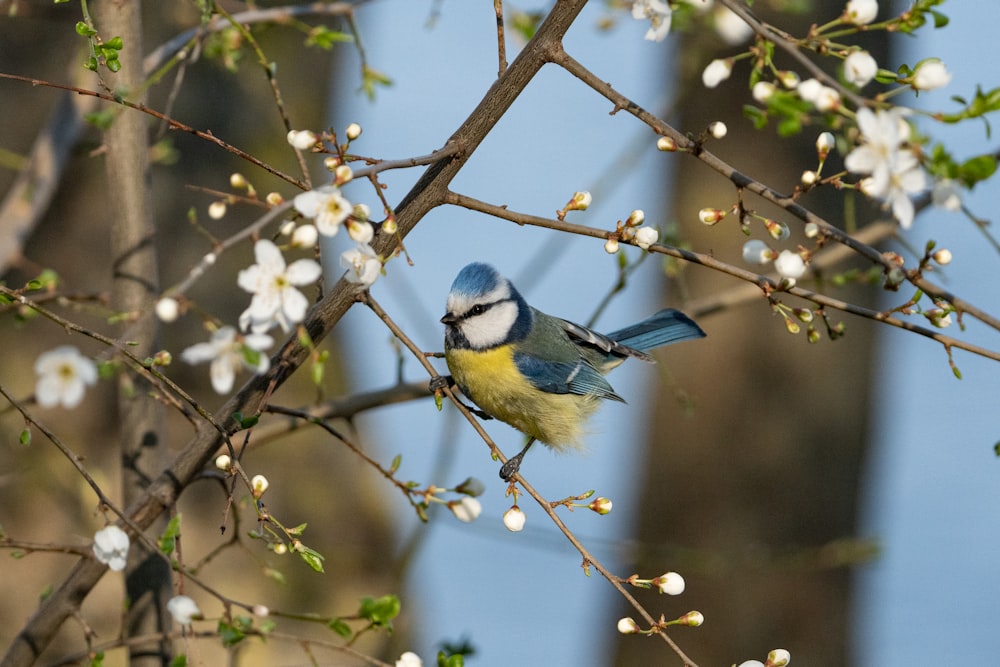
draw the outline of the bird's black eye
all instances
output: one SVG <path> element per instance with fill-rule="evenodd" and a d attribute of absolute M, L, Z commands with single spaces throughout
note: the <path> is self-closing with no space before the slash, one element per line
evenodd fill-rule
<path fill-rule="evenodd" d="M 476 304 L 469 310 L 469 315 L 474 316 L 480 315 L 484 313 L 487 309 L 485 305 L 481 304 Z"/>

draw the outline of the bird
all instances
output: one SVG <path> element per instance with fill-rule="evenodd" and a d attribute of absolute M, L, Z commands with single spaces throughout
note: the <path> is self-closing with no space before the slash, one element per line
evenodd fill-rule
<path fill-rule="evenodd" d="M 432 389 L 455 385 L 479 408 L 475 413 L 502 421 L 529 436 L 525 447 L 501 467 L 500 477 L 509 482 L 519 470 L 525 454 L 536 440 L 556 450 L 579 448 L 585 424 L 603 399 L 625 403 L 603 376 L 630 357 L 653 363 L 655 359 L 647 352 L 664 345 L 704 337 L 704 331 L 683 312 L 666 308 L 635 324 L 604 335 L 579 324 L 543 313 L 529 305 L 511 282 L 491 265 L 475 261 L 462 268 L 455 279 L 446 300 L 446 313 L 440 320 L 445 326 L 445 358 L 450 374 L 431 382 Z"/>

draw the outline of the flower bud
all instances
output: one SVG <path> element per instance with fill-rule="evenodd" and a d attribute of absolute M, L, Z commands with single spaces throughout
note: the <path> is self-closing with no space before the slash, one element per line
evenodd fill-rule
<path fill-rule="evenodd" d="M 351 141 L 356 140 L 362 133 L 362 127 L 357 123 L 352 123 L 347 126 L 345 133 L 348 140 Z"/>
<path fill-rule="evenodd" d="M 780 649 L 775 649 L 769 652 L 765 666 L 768 667 L 786 667 L 790 661 L 790 654 L 788 650 L 778 648 Z"/>
<path fill-rule="evenodd" d="M 592 195 L 587 191 L 577 191 L 573 196 L 566 208 L 568 210 L 586 210 L 592 202 Z"/>
<path fill-rule="evenodd" d="M 337 185 L 341 185 L 350 181 L 353 179 L 353 171 L 349 165 L 343 164 L 334 168 L 335 182 Z"/>
<path fill-rule="evenodd" d="M 258 474 L 251 479 L 251 487 L 255 498 L 259 498 L 269 488 L 269 482 L 265 476 Z"/>
<path fill-rule="evenodd" d="M 616 254 L 619 250 L 619 241 L 615 238 L 608 238 L 604 246 L 605 251 L 609 254 Z"/>
<path fill-rule="evenodd" d="M 764 103 L 773 96 L 776 90 L 776 86 L 772 83 L 767 81 L 759 81 L 753 86 L 752 95 L 757 102 Z"/>
<path fill-rule="evenodd" d="M 802 185 L 808 188 L 814 185 L 818 179 L 818 176 L 816 172 L 812 170 L 804 170 L 800 177 L 800 181 Z"/>
<path fill-rule="evenodd" d="M 783 250 L 775 260 L 775 270 L 784 278 L 795 280 L 802 276 L 805 273 L 806 265 L 802 257 L 796 252 L 788 250 Z"/>
<path fill-rule="evenodd" d="M 292 234 L 291 243 L 292 247 L 305 248 L 311 248 L 316 245 L 318 238 L 318 230 L 313 224 L 306 224 L 296 227 Z"/>
<path fill-rule="evenodd" d="M 713 121 L 708 126 L 708 133 L 714 138 L 718 140 L 722 139 L 728 134 L 728 129 L 725 123 L 721 121 Z"/>
<path fill-rule="evenodd" d="M 699 611 L 695 610 L 689 612 L 678 619 L 678 624 L 693 627 L 698 627 L 702 625 L 704 621 L 704 615 Z"/>
<path fill-rule="evenodd" d="M 702 81 L 706 88 L 714 88 L 730 77 L 733 65 L 733 58 L 726 59 L 716 59 L 710 62 L 708 66 L 703 70 L 702 77 Z"/>
<path fill-rule="evenodd" d="M 239 172 L 235 172 L 230 175 L 230 186 L 235 189 L 246 189 L 249 184 L 245 176 Z"/>
<path fill-rule="evenodd" d="M 480 496 L 485 492 L 485 486 L 481 480 L 470 476 L 455 488 L 455 492 L 475 497 Z"/>
<path fill-rule="evenodd" d="M 636 209 L 631 212 L 629 216 L 625 222 L 625 225 L 631 227 L 637 227 L 641 225 L 644 221 L 645 217 L 644 210 Z"/>
<path fill-rule="evenodd" d="M 476 520 L 482 511 L 482 505 L 478 500 L 470 496 L 466 496 L 457 501 L 451 501 L 446 504 L 458 520 L 466 523 L 470 523 Z"/>
<path fill-rule="evenodd" d="M 952 260 L 952 254 L 950 250 L 946 249 L 940 249 L 935 251 L 931 256 L 934 261 L 943 266 L 949 264 Z"/>
<path fill-rule="evenodd" d="M 658 230 L 652 227 L 644 226 L 635 231 L 635 244 L 644 250 L 648 250 L 651 245 L 657 242 L 659 235 Z"/>
<path fill-rule="evenodd" d="M 819 233 L 819 225 L 814 222 L 808 222 L 804 227 L 804 233 L 807 238 L 815 238 Z"/>
<path fill-rule="evenodd" d="M 770 236 L 774 239 L 780 241 L 788 238 L 790 234 L 788 226 L 781 222 L 771 219 L 764 219 L 763 222 Z"/>
<path fill-rule="evenodd" d="M 603 497 L 598 497 L 589 504 L 589 509 L 600 515 L 606 515 L 611 512 L 613 503 L 610 499 Z"/>
<path fill-rule="evenodd" d="M 816 144 L 816 149 L 820 161 L 824 161 L 835 146 L 835 136 L 830 132 L 823 132 L 817 137 Z"/>
<path fill-rule="evenodd" d="M 208 208 L 208 217 L 214 220 L 218 220 L 224 217 L 227 211 L 227 206 L 225 202 L 220 200 L 218 200 L 211 203 Z"/>
<path fill-rule="evenodd" d="M 683 577 L 679 574 L 675 572 L 668 572 L 652 580 L 652 584 L 659 589 L 660 594 L 664 593 L 670 595 L 680 595 L 685 590 L 685 582 Z"/>
<path fill-rule="evenodd" d="M 714 208 L 704 208 L 699 211 L 699 218 L 701 222 L 707 225 L 714 225 L 723 219 L 726 215 L 726 211 Z"/>
<path fill-rule="evenodd" d="M 218 456 L 215 460 L 215 465 L 217 469 L 224 471 L 229 471 L 231 463 L 231 458 L 228 454 L 223 454 Z"/>
<path fill-rule="evenodd" d="M 276 206 L 284 203 L 284 199 L 282 195 L 278 192 L 272 191 L 265 196 L 265 202 L 272 206 Z"/>
<path fill-rule="evenodd" d="M 624 617 L 619 620 L 617 624 L 617 629 L 620 634 L 636 634 L 640 632 L 640 629 L 636 622 L 630 617 Z"/>
<path fill-rule="evenodd" d="M 662 152 L 675 152 L 678 148 L 676 142 L 670 137 L 662 136 L 657 139 L 656 145 L 657 149 Z"/>
<path fill-rule="evenodd" d="M 171 297 L 164 297 L 157 301 L 155 308 L 156 315 L 161 321 L 166 323 L 173 322 L 178 318 L 180 310 L 178 301 Z"/>
<path fill-rule="evenodd" d="M 397 231 L 397 223 L 395 217 L 391 216 L 381 224 L 380 228 L 383 233 L 390 234 L 395 234 Z"/>
<path fill-rule="evenodd" d="M 313 147 L 317 142 L 317 136 L 311 130 L 304 130 L 300 131 L 292 130 L 288 132 L 286 139 L 289 144 L 298 150 L 307 150 Z"/>
<path fill-rule="evenodd" d="M 756 239 L 748 240 L 743 246 L 742 251 L 743 260 L 748 263 L 762 265 L 770 262 L 777 257 L 777 253 L 772 249 L 763 241 Z"/>
<path fill-rule="evenodd" d="M 526 520 L 526 514 L 515 504 L 506 511 L 503 516 L 503 522 L 505 527 L 512 532 L 520 532 L 524 527 Z"/>

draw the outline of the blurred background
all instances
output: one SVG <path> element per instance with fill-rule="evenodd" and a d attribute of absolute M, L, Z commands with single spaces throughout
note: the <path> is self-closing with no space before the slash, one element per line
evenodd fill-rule
<path fill-rule="evenodd" d="M 746 286 L 697 266 L 683 267 L 650 255 L 594 325 L 609 331 L 671 304 L 696 317 L 709 337 L 657 352 L 658 365 L 626 364 L 609 378 L 628 404 L 603 406 L 583 456 L 533 448 L 522 473 L 552 500 L 592 490 L 615 501 L 608 517 L 577 509 L 565 521 L 600 560 L 620 576 L 682 572 L 688 589 L 678 598 L 637 591 L 646 607 L 671 619 L 695 608 L 705 614 L 704 627 L 674 629 L 670 636 L 700 665 L 729 665 L 784 647 L 803 665 L 913 665 L 942 654 L 955 663 L 988 664 L 998 653 L 997 503 L 995 398 L 1000 386 L 994 363 L 956 352 L 963 379 L 954 379 L 942 348 L 931 341 L 844 315 L 847 337 L 814 345 L 787 333 L 764 299 L 739 296 Z M 372 410 L 342 426 L 385 465 L 401 454 L 400 478 L 452 487 L 471 475 L 486 483 L 480 520 L 465 525 L 443 510 L 421 524 L 400 494 L 331 437 L 308 429 L 252 449 L 244 467 L 269 476 L 268 506 L 289 525 L 307 521 L 306 542 L 327 557 L 325 576 L 244 537 L 254 518 L 244 507 L 226 533 L 244 539 L 204 565 L 201 575 L 229 596 L 287 611 L 351 614 L 361 596 L 400 592 L 404 609 L 393 634 L 369 638 L 358 646 L 392 663 L 404 649 L 417 651 L 428 665 L 443 642 L 473 645 L 472 665 L 674 664 L 658 642 L 616 634 L 616 620 L 632 613 L 603 579 L 582 573 L 579 555 L 529 501 L 525 531 L 509 534 L 499 519 L 510 504 L 487 449 L 453 409 L 424 400 Z M 696 217 L 701 207 L 729 208 L 733 188 L 694 160 L 656 152 L 652 132 L 553 66 L 543 70 L 470 160 L 451 189 L 518 211 L 551 217 L 576 190 L 590 190 L 595 204 L 568 220 L 607 229 L 639 207 L 669 240 L 738 264 L 744 237 L 733 224 L 706 228 Z M 491 2 L 360 3 L 356 14 L 370 64 L 393 78 L 372 103 L 361 94 L 356 50 L 345 44 L 330 52 L 300 48 L 304 37 L 292 27 L 270 28 L 258 37 L 275 68 L 295 128 L 361 125 L 365 132 L 352 149 L 381 159 L 423 155 L 441 146 L 496 78 L 496 28 Z M 405 241 L 413 266 L 394 259 L 371 293 L 425 351 L 440 351 L 445 296 L 456 272 L 469 261 L 492 262 L 545 312 L 585 323 L 617 280 L 617 262 L 598 241 L 519 227 L 453 207 L 431 212 Z M 646 43 L 646 25 L 625 15 L 604 31 L 605 5 L 591 2 L 567 36 L 566 51 L 635 102 L 695 135 L 713 120 L 725 120 L 730 134 L 709 147 L 740 170 L 786 192 L 814 162 L 814 133 L 807 128 L 798 142 L 778 141 L 772 127 L 757 132 L 739 111 L 750 100 L 744 69 L 713 91 L 703 88 L 699 73 L 710 60 L 741 50 L 707 28 Z M 4 278 L 11 287 L 53 267 L 80 304 L 63 311 L 98 329 L 106 326 L 99 300 L 111 279 L 98 132 L 85 130 L 51 207 Z M 0 423 L 0 523 L 8 537 L 85 546 L 102 523 L 91 491 L 40 436 L 27 448 L 16 443 L 24 422 L 8 410 Z M 260 192 L 290 187 L 194 137 L 168 132 L 170 160 L 155 167 L 153 181 L 163 286 L 178 282 L 209 246 L 189 225 L 189 207 L 215 236 L 225 237 L 257 218 L 258 210 L 236 206 L 219 222 L 204 213 L 214 197 L 187 186 L 226 190 L 232 171 L 244 172 Z M 206 56 L 188 69 L 170 113 L 292 173 L 296 167 L 263 75 L 248 57 L 233 72 Z M 955 75 L 950 86 L 913 102 L 931 109 L 949 108 L 948 96 L 997 87 L 985 33 L 1000 8 L 945 2 L 948 29 L 864 44 L 886 68 L 938 55 Z M 323 347 L 332 353 L 321 399 L 428 379 L 369 311 L 354 307 Z M 80 76 L 76 7 L 7 2 L 21 14 L 0 21 L 0 71 L 63 82 Z M 929 208 L 903 236 L 879 246 L 906 253 L 933 238 L 956 258 L 938 280 L 990 313 L 1000 311 L 986 268 L 997 256 L 973 224 L 956 214 Z M 72 446 L 105 489 L 118 485 L 112 393 L 104 382 L 76 411 L 38 412 Z M 8 644 L 48 586 L 57 584 L 73 557 L 36 553 L 3 568 L 0 645 Z M 43 321 L 18 322 L 10 312 L 0 330 L 6 353 L 0 382 L 18 397 L 33 391 L 32 363 L 40 352 L 67 341 L 96 356 L 102 349 Z M 60 93 L 0 81 L 0 148 L 24 155 Z M 209 475 L 182 496 L 185 560 L 195 563 L 217 545 L 226 502 L 223 487 Z M 232 323 L 247 304 L 233 277 L 252 260 L 249 246 L 227 253 L 190 295 L 205 309 Z M 147 51 L 197 21 L 197 14 L 184 3 L 144 3 Z M 112 574 L 85 603 L 84 616 L 103 639 L 117 634 L 122 582 Z M 308 665 L 308 655 L 286 642 L 242 645 L 238 664 Z M 791 21 L 769 14 L 777 2 L 754 7 L 796 35 L 841 13 L 843 4 L 815 1 Z M 944 136 L 960 158 L 996 150 L 983 125 L 968 124 Z M 169 374 L 212 410 L 223 402 L 207 386 L 207 368 L 174 364 Z M 164 328 L 162 345 L 175 353 L 206 336 L 194 316 Z M 843 194 L 818 191 L 803 201 L 834 224 L 846 223 Z M 884 309 L 909 298 L 862 286 L 836 291 L 842 297 Z M 273 403 L 300 407 L 318 398 L 307 378 L 297 378 L 278 391 Z M 388 201 L 397 203 L 422 172 L 419 168 L 384 173 Z M 220 664 L 224 652 L 212 641 L 187 644 L 191 664 Z M 522 445 L 518 433 L 495 421 L 484 426 L 509 456 Z M 173 417 L 164 438 L 176 452 L 190 436 L 189 425 Z M 80 649 L 80 628 L 67 626 L 51 658 Z M 997 193 L 989 182 L 966 203 L 983 216 Z M 345 187 L 347 198 L 380 209 L 365 182 Z M 329 630 L 279 621 L 279 629 L 332 640 Z M 793 244 L 803 238 L 796 222 L 750 199 L 747 205 L 790 224 Z M 995 349 L 995 339 L 972 322 L 964 336 Z M 217 602 L 190 586 L 208 617 L 222 612 Z M 151 107 L 166 108 L 169 84 L 151 90 Z M 349 242 L 342 234 L 324 252 L 335 257 Z M 324 654 L 318 664 L 355 664 L 346 657 Z M 880 215 L 856 201 L 858 222 Z M 4 193 L 17 173 L 0 170 Z M 510 31 L 509 58 L 520 47 Z"/>

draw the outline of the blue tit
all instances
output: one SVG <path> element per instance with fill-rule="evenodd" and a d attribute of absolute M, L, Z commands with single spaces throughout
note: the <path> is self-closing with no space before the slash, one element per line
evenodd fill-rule
<path fill-rule="evenodd" d="M 585 423 L 603 399 L 625 402 L 603 376 L 629 357 L 655 361 L 647 352 L 659 346 L 706 336 L 699 326 L 683 313 L 667 308 L 636 324 L 606 335 L 542 312 L 528 305 L 510 281 L 488 264 L 472 263 L 463 268 L 455 279 L 447 299 L 447 313 L 440 320 L 446 325 L 445 356 L 454 384 L 487 415 L 507 423 L 530 437 L 525 448 L 505 465 L 500 476 L 509 481 L 535 439 L 557 450 L 578 447 Z"/>

